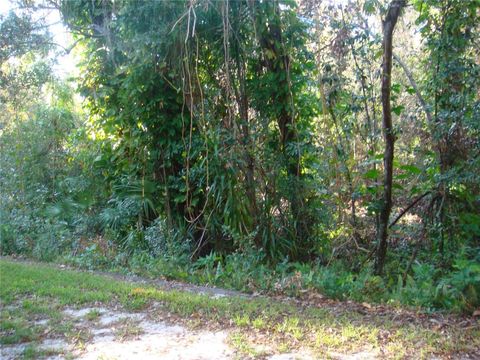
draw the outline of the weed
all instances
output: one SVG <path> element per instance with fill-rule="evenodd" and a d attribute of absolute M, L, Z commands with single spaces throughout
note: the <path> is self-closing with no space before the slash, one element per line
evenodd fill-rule
<path fill-rule="evenodd" d="M 96 321 L 100 317 L 101 313 L 98 309 L 94 309 L 90 311 L 85 315 L 85 319 L 89 321 Z"/>
<path fill-rule="evenodd" d="M 131 339 L 136 338 L 143 333 L 143 329 L 139 326 L 138 322 L 131 319 L 126 318 L 120 320 L 113 325 L 115 338 L 123 341 Z"/>

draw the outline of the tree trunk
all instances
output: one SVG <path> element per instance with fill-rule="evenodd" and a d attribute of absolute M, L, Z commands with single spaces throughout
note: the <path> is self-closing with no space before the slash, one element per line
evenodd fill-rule
<path fill-rule="evenodd" d="M 377 248 L 374 270 L 375 274 L 380 275 L 383 273 L 384 266 L 387 250 L 388 226 L 392 205 L 392 186 L 393 170 L 394 148 L 395 137 L 393 133 L 391 105 L 390 103 L 391 87 L 392 53 L 393 32 L 401 11 L 405 4 L 405 0 L 393 0 L 390 5 L 385 19 L 383 22 L 383 48 L 384 52 L 383 56 L 382 73 L 382 89 L 383 129 L 385 145 L 384 154 L 384 183 L 383 203 L 379 219 L 380 221 L 378 231 L 376 236 Z"/>

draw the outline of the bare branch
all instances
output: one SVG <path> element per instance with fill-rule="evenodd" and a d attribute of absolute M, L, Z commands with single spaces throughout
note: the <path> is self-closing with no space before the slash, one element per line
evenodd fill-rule
<path fill-rule="evenodd" d="M 393 57 L 403 70 L 410 83 L 411 86 L 414 90 L 418 100 L 426 116 L 429 123 L 432 123 L 432 116 L 424 99 L 420 91 L 414 78 L 412 73 L 407 66 L 400 58 L 399 56 L 394 53 Z"/>

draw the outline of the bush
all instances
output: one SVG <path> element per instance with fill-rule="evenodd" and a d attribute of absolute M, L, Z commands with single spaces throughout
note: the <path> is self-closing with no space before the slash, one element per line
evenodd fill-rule
<path fill-rule="evenodd" d="M 72 264 L 80 268 L 83 268 L 88 270 L 109 269 L 111 264 L 110 259 L 103 255 L 97 244 L 92 244 L 84 249 L 82 253 L 76 256 L 69 255 L 64 258 L 65 262 Z"/>
<path fill-rule="evenodd" d="M 453 271 L 440 280 L 435 290 L 435 304 L 439 307 L 446 308 L 459 311 L 463 310 L 472 311 L 480 306 L 480 259 L 468 259 L 461 257 L 456 260 Z"/>
<path fill-rule="evenodd" d="M 0 255 L 10 255 L 21 252 L 20 248 L 15 240 L 15 236 L 12 227 L 7 224 L 0 224 Z"/>

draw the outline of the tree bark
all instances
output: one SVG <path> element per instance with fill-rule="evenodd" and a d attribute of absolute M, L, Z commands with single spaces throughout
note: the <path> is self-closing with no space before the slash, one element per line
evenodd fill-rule
<path fill-rule="evenodd" d="M 387 250 L 388 229 L 389 221 L 392 205 L 392 188 L 393 170 L 394 148 L 395 137 L 393 131 L 391 105 L 390 101 L 391 93 L 391 78 L 393 47 L 393 32 L 402 9 L 406 4 L 406 0 L 393 0 L 390 5 L 385 19 L 383 22 L 383 44 L 382 85 L 381 89 L 382 95 L 383 123 L 382 121 L 385 145 L 384 154 L 384 180 L 383 203 L 379 218 L 380 222 L 376 237 L 377 249 L 374 270 L 375 274 L 382 275 L 384 267 Z"/>

